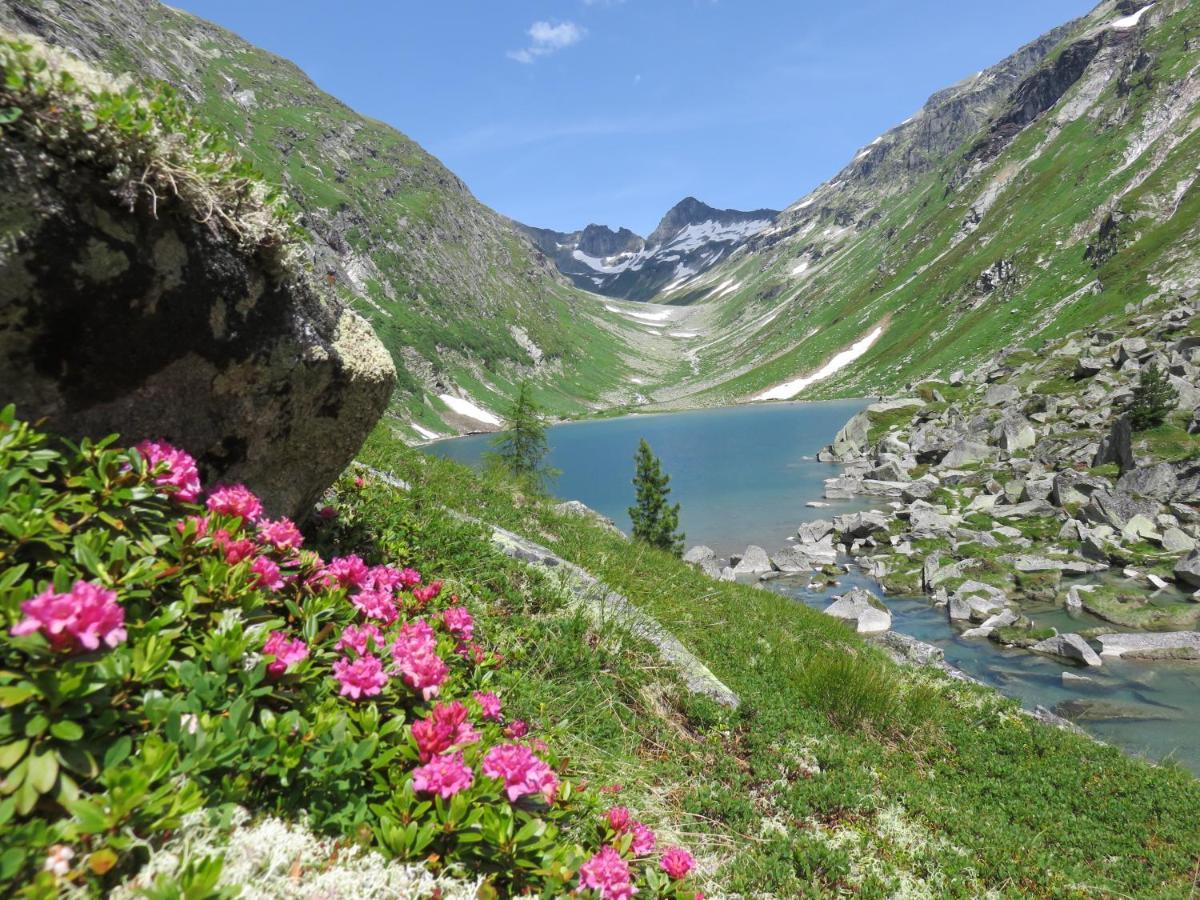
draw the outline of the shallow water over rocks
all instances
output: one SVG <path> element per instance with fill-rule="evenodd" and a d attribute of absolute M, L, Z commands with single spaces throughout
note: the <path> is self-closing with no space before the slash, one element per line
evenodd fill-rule
<path fill-rule="evenodd" d="M 724 558 L 755 544 L 774 554 L 785 547 L 801 523 L 868 508 L 880 501 L 828 501 L 828 507 L 808 507 L 807 502 L 822 501 L 824 480 L 840 473 L 840 466 L 815 461 L 816 454 L 866 401 L 836 401 L 825 403 L 781 403 L 563 424 L 549 429 L 550 463 L 563 472 L 553 491 L 560 497 L 578 499 L 629 531 L 626 509 L 633 501 L 633 453 L 641 436 L 648 440 L 672 477 L 672 499 L 680 502 L 687 545 L 706 544 Z M 931 606 L 926 598 L 886 596 L 871 577 L 855 569 L 840 578 L 837 588 L 810 591 L 807 576 L 775 578 L 768 588 L 822 610 L 836 596 L 860 585 L 882 599 L 892 614 L 892 629 L 943 648 L 947 663 L 1019 700 L 1027 708 L 1043 706 L 1064 715 L 1100 739 L 1155 760 L 1171 757 L 1200 774 L 1200 663 L 1123 660 L 1105 656 L 1101 667 L 1076 667 L 1069 662 L 975 638 L 963 638 L 942 609 Z M 1041 626 L 1052 626 L 1062 632 L 1126 632 L 1088 613 L 1047 606 L 1023 610 Z M 475 465 L 490 447 L 490 436 L 481 435 L 429 445 L 429 452 Z"/>

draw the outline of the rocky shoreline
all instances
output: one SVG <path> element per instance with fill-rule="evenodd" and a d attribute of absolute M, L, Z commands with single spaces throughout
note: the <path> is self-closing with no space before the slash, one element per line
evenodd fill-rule
<path fill-rule="evenodd" d="M 1200 660 L 1200 327 L 1200 303 L 1181 297 L 1126 310 L 1126 318 L 1057 340 L 1037 351 L 1008 350 L 974 371 L 911 386 L 911 396 L 882 400 L 854 416 L 817 458 L 844 465 L 843 473 L 825 482 L 825 499 L 877 498 L 884 507 L 802 524 L 789 547 L 773 555 L 753 546 L 723 565 L 707 547 L 691 548 L 684 559 L 721 580 L 812 573 L 819 585 L 837 582 L 843 552 L 877 580 L 887 594 L 926 595 L 964 636 L 1049 655 L 1069 664 L 1098 668 L 1108 658 Z M 1153 368 L 1167 375 L 1176 405 L 1161 425 L 1137 431 L 1130 420 L 1130 399 L 1143 373 Z M 836 598 L 826 611 L 851 622 L 863 634 L 887 633 L 891 626 L 888 609 L 868 592 L 858 588 Z M 1112 625 L 1065 633 L 1039 625 L 1029 608 L 1085 612 Z"/>

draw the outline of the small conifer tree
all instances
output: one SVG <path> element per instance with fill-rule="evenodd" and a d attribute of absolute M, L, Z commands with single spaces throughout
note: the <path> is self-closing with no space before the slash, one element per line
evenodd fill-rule
<path fill-rule="evenodd" d="M 492 442 L 495 451 L 488 458 L 517 479 L 528 489 L 540 492 L 545 490 L 546 482 L 558 476 L 558 471 L 544 464 L 549 451 L 546 435 L 547 425 L 543 411 L 534 398 L 529 381 L 523 381 L 519 386 L 517 395 L 505 416 L 505 429 L 496 435 Z"/>
<path fill-rule="evenodd" d="M 1138 384 L 1134 389 L 1129 405 L 1131 425 L 1135 431 L 1141 431 L 1162 424 L 1170 412 L 1176 407 L 1178 400 L 1178 393 L 1170 383 L 1166 374 L 1152 363 L 1141 373 Z"/>
<path fill-rule="evenodd" d="M 653 453 L 648 443 L 642 438 L 635 456 L 636 473 L 633 483 L 636 489 L 636 505 L 628 509 L 633 525 L 633 537 L 676 555 L 682 554 L 685 535 L 678 531 L 680 504 L 668 505 L 670 476 L 662 471 L 661 462 Z"/>

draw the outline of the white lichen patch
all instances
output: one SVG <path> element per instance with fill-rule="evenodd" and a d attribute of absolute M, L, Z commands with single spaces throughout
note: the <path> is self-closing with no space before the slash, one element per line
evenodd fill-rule
<path fill-rule="evenodd" d="M 436 876 L 421 866 L 393 863 L 374 852 L 366 852 L 314 834 L 301 823 L 289 823 L 271 816 L 252 823 L 248 812 L 238 809 L 233 819 L 233 827 L 227 832 L 207 824 L 210 812 L 202 810 L 189 815 L 169 842 L 153 853 L 145 868 L 110 894 L 115 898 L 135 898 L 153 884 L 178 885 L 180 875 L 189 864 L 208 858 L 225 857 L 217 887 L 238 890 L 241 897 L 333 900 L 337 898 L 424 898 L 438 895 L 445 900 L 475 898 L 481 882 Z"/>

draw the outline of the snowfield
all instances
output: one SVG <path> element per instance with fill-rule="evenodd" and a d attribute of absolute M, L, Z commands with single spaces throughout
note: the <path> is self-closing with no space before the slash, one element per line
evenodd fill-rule
<path fill-rule="evenodd" d="M 1111 23 L 1110 27 L 1119 30 L 1126 30 L 1137 26 L 1144 15 L 1157 4 L 1152 3 L 1130 15 L 1114 21 Z"/>
<path fill-rule="evenodd" d="M 453 411 L 458 414 L 491 425 L 498 426 L 502 425 L 502 420 L 494 414 L 468 400 L 448 394 L 439 394 L 439 398 Z"/>
<path fill-rule="evenodd" d="M 780 385 L 754 397 L 756 401 L 773 400 L 789 400 L 812 384 L 829 377 L 864 355 L 883 333 L 883 326 L 877 326 L 874 330 L 847 349 L 835 354 L 823 367 L 811 374 Z"/>

